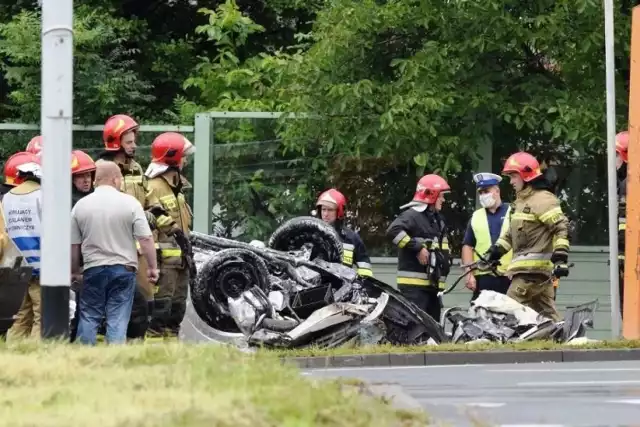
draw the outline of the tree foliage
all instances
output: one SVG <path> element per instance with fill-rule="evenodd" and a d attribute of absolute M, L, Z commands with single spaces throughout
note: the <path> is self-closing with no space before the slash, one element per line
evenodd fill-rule
<path fill-rule="evenodd" d="M 560 194 L 577 226 L 576 236 L 581 243 L 606 242 L 606 228 L 595 234 L 580 225 L 606 223 L 605 116 L 605 78 L 603 14 L 601 2 L 593 0 L 504 0 L 360 0 L 257 0 L 149 1 L 84 0 L 75 2 L 76 66 L 75 110 L 77 123 L 102 122 L 107 115 L 127 111 L 145 121 L 191 124 L 196 113 L 204 111 L 273 111 L 297 114 L 296 120 L 285 114 L 280 120 L 225 119 L 215 122 L 215 214 L 220 233 L 244 232 L 244 239 L 264 237 L 284 218 L 312 210 L 316 194 L 331 185 L 342 189 L 348 197 L 350 221 L 359 229 L 368 245 L 384 250 L 384 230 L 401 205 L 411 197 L 418 176 L 432 172 L 446 176 L 454 189 L 447 213 L 458 239 L 474 205 L 472 177 L 486 142 L 493 142 L 493 172 L 498 172 L 504 157 L 519 149 L 529 150 L 547 164 L 556 164 L 561 180 Z M 0 118 L 37 122 L 39 115 L 39 12 L 33 2 L 0 0 L 0 67 L 9 90 L 0 95 Z M 619 128 L 626 127 L 631 12 L 634 2 L 616 2 L 616 96 Z"/>

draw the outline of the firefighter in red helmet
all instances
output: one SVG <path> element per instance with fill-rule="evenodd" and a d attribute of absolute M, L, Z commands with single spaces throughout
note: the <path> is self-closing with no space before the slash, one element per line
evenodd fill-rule
<path fill-rule="evenodd" d="M 398 289 L 410 300 L 436 320 L 439 321 L 442 307 L 438 292 L 444 288 L 447 275 L 449 274 L 451 263 L 447 233 L 444 217 L 440 214 L 446 193 L 450 192 L 450 186 L 444 178 L 434 174 L 424 175 L 418 182 L 413 200 L 400 208 L 405 210 L 395 219 L 387 230 L 387 235 L 398 248 L 398 262 L 397 281 Z"/>
<path fill-rule="evenodd" d="M 73 150 L 72 155 L 71 169 L 72 171 L 72 206 L 74 206 L 79 200 L 93 191 L 93 185 L 96 167 L 95 163 L 91 157 L 86 153 L 80 150 Z"/>
<path fill-rule="evenodd" d="M 621 131 L 616 136 L 616 161 L 618 188 L 618 247 L 619 283 L 620 309 L 621 315 L 623 315 L 624 289 L 624 276 L 626 225 L 626 203 L 627 181 L 628 148 L 629 144 L 629 131 Z"/>
<path fill-rule="evenodd" d="M 368 277 L 373 277 L 370 259 L 368 255 L 364 244 L 358 233 L 347 227 L 344 223 L 347 200 L 341 192 L 333 188 L 323 192 L 319 197 L 316 204 L 317 214 L 323 221 L 334 226 L 341 238 L 343 245 L 343 264 L 349 267 L 356 267 L 357 275 Z"/>
<path fill-rule="evenodd" d="M 502 173 L 509 176 L 516 193 L 516 198 L 509 217 L 510 225 L 484 256 L 496 261 L 509 250 L 513 250 L 513 257 L 507 268 L 507 274 L 512 280 L 507 295 L 522 304 L 531 308 L 554 321 L 558 321 L 560 317 L 556 309 L 553 279 L 568 276 L 568 255 L 570 244 L 568 237 L 568 220 L 561 209 L 559 200 L 550 190 L 549 184 L 543 175 L 540 165 L 536 158 L 525 152 L 519 152 L 512 155 L 506 160 Z"/>
<path fill-rule="evenodd" d="M 41 153 L 42 149 L 42 136 L 39 135 L 32 138 L 27 145 L 25 151 L 37 155 Z"/>
<path fill-rule="evenodd" d="M 171 218 L 166 215 L 158 199 L 148 186 L 142 167 L 135 159 L 137 145 L 136 141 L 139 125 L 132 117 L 122 114 L 111 116 L 106 122 L 103 131 L 103 138 L 104 150 L 100 155 L 100 159 L 112 161 L 119 165 L 123 176 L 121 190 L 137 199 L 141 204 L 145 212 L 151 229 L 155 231 L 156 227 L 170 226 Z M 138 244 L 138 255 L 137 287 L 127 332 L 128 339 L 143 339 L 148 328 L 150 316 L 154 306 L 154 297 L 156 286 L 149 282 L 146 272 L 148 266 Z"/>
<path fill-rule="evenodd" d="M 189 240 L 190 229 L 192 225 L 192 212 L 182 191 L 191 188 L 191 184 L 187 181 L 182 172 L 189 156 L 195 152 L 195 148 L 189 140 L 179 133 L 165 132 L 156 137 L 151 146 L 152 160 L 145 173 L 150 188 L 157 196 L 170 221 L 158 226 L 158 234 L 157 241 L 160 248 L 160 265 L 161 273 L 155 298 L 155 306 L 149 330 L 152 336 L 177 336 L 186 308 L 186 303 L 189 280 L 196 273 L 191 246 Z"/>

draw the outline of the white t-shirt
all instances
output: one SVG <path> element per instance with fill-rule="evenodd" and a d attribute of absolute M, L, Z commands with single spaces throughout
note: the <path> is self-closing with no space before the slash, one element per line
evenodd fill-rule
<path fill-rule="evenodd" d="M 111 186 L 102 185 L 95 188 L 94 192 L 86 196 L 77 202 L 72 210 L 71 239 L 71 244 L 81 244 L 84 270 L 92 267 L 119 264 L 138 268 L 138 257 L 136 247 L 136 239 L 140 237 L 151 237 L 152 233 L 141 205 L 133 196 L 123 193 Z"/>

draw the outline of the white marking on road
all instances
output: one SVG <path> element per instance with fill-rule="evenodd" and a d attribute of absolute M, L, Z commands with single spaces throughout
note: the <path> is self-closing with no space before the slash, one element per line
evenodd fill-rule
<path fill-rule="evenodd" d="M 640 405 L 640 399 L 629 399 L 625 400 L 612 400 L 606 402 L 608 403 L 614 403 L 631 404 Z"/>
<path fill-rule="evenodd" d="M 629 371 L 640 371 L 640 368 L 560 368 L 558 369 L 488 369 L 484 371 L 486 372 L 503 373 L 510 372 L 516 373 L 520 372 L 524 373 L 541 372 L 554 372 L 552 373 L 561 372 L 606 372 Z"/>
<path fill-rule="evenodd" d="M 521 382 L 516 384 L 519 386 L 529 387 L 542 386 L 584 386 L 607 385 L 612 385 L 635 384 L 640 384 L 640 380 L 612 380 L 608 381 L 607 380 L 603 381 L 577 381 L 537 382 Z"/>
<path fill-rule="evenodd" d="M 487 365 L 481 364 L 466 364 L 464 365 L 437 365 L 415 366 L 392 366 L 370 367 L 360 367 L 356 366 L 352 367 L 320 368 L 307 368 L 304 370 L 311 373 L 316 372 L 347 371 L 358 371 L 371 370 L 375 371 L 382 370 L 399 370 L 422 369 L 442 369 L 444 368 L 453 369 L 469 367 L 481 367 Z"/>
<path fill-rule="evenodd" d="M 564 425 L 541 424 L 540 424 L 501 424 L 503 425 L 499 425 L 499 427 L 564 427 Z"/>
<path fill-rule="evenodd" d="M 501 407 L 506 405 L 506 403 L 502 403 L 484 402 L 473 402 L 465 404 L 465 406 L 469 406 L 485 408 L 496 408 Z"/>

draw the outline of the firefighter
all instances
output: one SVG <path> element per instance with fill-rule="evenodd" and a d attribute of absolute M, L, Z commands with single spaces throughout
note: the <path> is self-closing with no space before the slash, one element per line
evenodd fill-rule
<path fill-rule="evenodd" d="M 72 170 L 72 207 L 82 198 L 94 191 L 93 185 L 96 167 L 92 158 L 86 153 L 80 150 L 74 150 L 72 153 L 72 162 L 71 166 Z"/>
<path fill-rule="evenodd" d="M 81 199 L 92 192 L 94 188 L 93 184 L 94 182 L 96 166 L 92 158 L 86 153 L 80 150 L 74 150 L 72 153 L 71 170 L 72 176 L 72 208 Z M 76 337 L 79 318 L 79 284 L 75 277 L 72 284 L 72 289 L 75 294 L 75 314 L 70 326 L 70 342 L 74 342 Z"/>
<path fill-rule="evenodd" d="M 106 121 L 103 132 L 103 142 L 106 150 L 100 155 L 101 159 L 114 161 L 120 167 L 123 177 L 121 190 L 137 199 L 143 207 L 152 230 L 163 225 L 171 225 L 172 220 L 163 211 L 157 198 L 149 188 L 141 166 L 135 161 L 136 145 L 136 138 L 139 125 L 134 119 L 126 115 L 116 115 L 111 117 Z M 149 324 L 149 319 L 154 306 L 154 293 L 156 288 L 150 283 L 146 274 L 147 268 L 146 261 L 138 246 L 139 257 L 138 262 L 137 280 L 138 286 L 135 296 L 127 336 L 130 339 L 144 338 Z"/>
<path fill-rule="evenodd" d="M 344 223 L 346 207 L 347 202 L 345 196 L 336 189 L 332 188 L 322 193 L 319 197 L 316 204 L 317 214 L 324 222 L 333 226 L 339 234 L 343 244 L 343 264 L 349 267 L 355 266 L 358 275 L 368 277 L 373 277 L 370 259 L 368 255 L 364 244 L 358 233 L 346 227 Z"/>
<path fill-rule="evenodd" d="M 568 220 L 561 209 L 559 200 L 549 189 L 549 184 L 545 179 L 537 159 L 526 152 L 519 152 L 510 156 L 505 163 L 502 173 L 509 176 L 516 193 L 516 199 L 510 214 L 510 226 L 485 255 L 492 260 L 498 260 L 511 249 L 514 256 L 507 269 L 507 273 L 512 279 L 507 296 L 555 321 L 561 320 L 555 305 L 553 279 L 569 276 L 568 261 L 569 244 L 568 235 Z"/>
<path fill-rule="evenodd" d="M 155 307 L 149 330 L 153 336 L 177 336 L 186 308 L 186 301 L 190 275 L 196 274 L 189 239 L 190 228 L 192 224 L 192 212 L 185 198 L 183 190 L 191 188 L 191 185 L 181 173 L 187 161 L 187 157 L 195 152 L 195 148 L 188 139 L 179 133 L 167 132 L 157 136 L 151 146 L 152 160 L 145 173 L 149 187 L 157 196 L 163 208 L 172 220 L 170 226 L 158 226 L 158 243 L 161 255 L 160 268 L 161 272 L 155 302 Z"/>
<path fill-rule="evenodd" d="M 3 214 L 5 221 L 7 234 L 23 258 L 23 263 L 33 268 L 33 274 L 21 306 L 15 318 L 14 323 L 7 333 L 7 340 L 26 337 L 40 338 L 40 327 L 41 305 L 39 276 L 40 258 L 41 220 L 41 208 L 42 204 L 41 179 L 42 175 L 39 156 L 31 154 L 29 158 L 17 167 L 18 173 L 14 183 L 15 187 L 5 194 L 2 203 Z"/>
<path fill-rule="evenodd" d="M 624 274 L 625 252 L 626 214 L 627 169 L 628 159 L 628 153 L 629 135 L 628 131 L 621 131 L 616 136 L 616 160 L 618 191 L 618 254 L 619 276 L 619 285 L 620 307 L 621 316 L 623 315 L 624 289 Z"/>
<path fill-rule="evenodd" d="M 26 152 L 38 155 L 41 153 L 42 149 L 42 136 L 39 135 L 32 138 L 27 145 L 25 149 Z"/>
<path fill-rule="evenodd" d="M 509 224 L 509 218 L 510 206 L 501 200 L 499 184 L 502 180 L 501 176 L 491 173 L 477 173 L 473 178 L 476 184 L 480 203 L 482 207 L 473 213 L 466 230 L 464 237 L 462 251 L 462 264 L 469 264 L 479 260 L 479 254 L 484 254 L 506 229 Z M 489 290 L 506 294 L 510 284 L 509 278 L 505 276 L 506 267 L 511 259 L 512 251 L 508 251 L 500 260 L 501 265 L 497 267 L 495 271 L 479 269 L 467 275 L 467 288 L 473 292 L 472 301 L 476 299 L 482 290 Z"/>
<path fill-rule="evenodd" d="M 387 230 L 387 234 L 398 248 L 398 262 L 397 281 L 398 289 L 410 300 L 439 322 L 442 307 L 438 292 L 445 288 L 445 282 L 451 266 L 447 230 L 444 219 L 440 212 L 445 199 L 445 194 L 451 191 L 446 179 L 434 174 L 424 175 L 418 182 L 415 193 L 411 202 L 401 207 L 404 211 L 394 220 Z"/>

